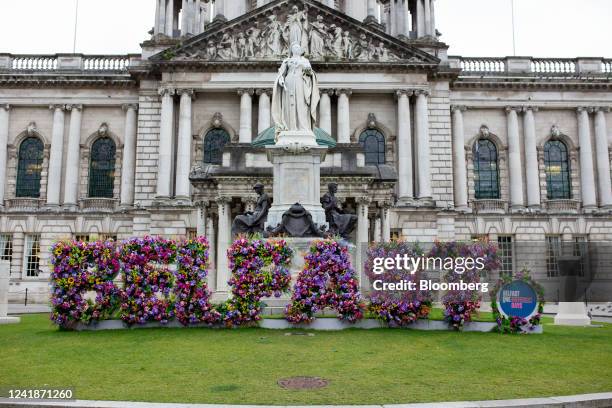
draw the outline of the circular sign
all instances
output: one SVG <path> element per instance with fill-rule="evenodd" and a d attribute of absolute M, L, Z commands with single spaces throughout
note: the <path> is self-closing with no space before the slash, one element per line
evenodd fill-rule
<path fill-rule="evenodd" d="M 505 317 L 518 317 L 528 319 L 536 314 L 538 306 L 538 297 L 537 293 L 531 285 L 523 281 L 514 281 L 502 286 L 497 295 L 497 301 L 500 313 Z"/>

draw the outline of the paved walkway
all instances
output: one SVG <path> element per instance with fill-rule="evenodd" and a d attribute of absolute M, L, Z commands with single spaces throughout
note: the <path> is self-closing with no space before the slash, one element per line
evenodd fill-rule
<path fill-rule="evenodd" d="M 607 408 L 612 407 L 612 392 L 608 393 L 588 394 L 580 395 L 525 399 L 457 402 L 427 403 L 391 405 L 347 406 L 353 408 L 483 408 L 488 407 L 502 408 L 506 407 L 557 408 L 577 408 L 581 407 L 596 408 Z M 87 401 L 83 400 L 46 402 L 19 402 L 14 400 L 0 399 L 0 407 L 22 408 L 26 407 L 45 408 L 67 407 L 72 408 L 216 408 L 267 408 L 264 406 L 230 405 L 195 404 L 179 404 L 109 401 Z M 303 406 L 302 408 L 317 408 L 326 406 Z M 270 406 L 270 408 L 285 408 L 281 406 Z"/>

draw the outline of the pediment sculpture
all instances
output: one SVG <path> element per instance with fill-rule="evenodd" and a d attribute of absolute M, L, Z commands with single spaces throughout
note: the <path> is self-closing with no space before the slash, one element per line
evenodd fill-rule
<path fill-rule="evenodd" d="M 328 18 L 329 12 L 324 12 L 305 1 L 303 7 L 290 3 L 279 5 L 284 12 L 271 14 L 265 13 L 253 16 L 242 22 L 238 21 L 224 28 L 206 32 L 186 43 L 171 55 L 174 60 L 240 61 L 249 60 L 279 60 L 290 54 L 291 44 L 298 43 L 306 56 L 311 61 L 323 61 L 388 62 L 392 61 L 431 62 L 413 55 L 400 55 L 402 46 L 392 45 L 384 40 L 385 34 L 374 35 L 371 31 L 367 31 L 358 25 L 348 22 L 344 24 L 336 19 Z"/>

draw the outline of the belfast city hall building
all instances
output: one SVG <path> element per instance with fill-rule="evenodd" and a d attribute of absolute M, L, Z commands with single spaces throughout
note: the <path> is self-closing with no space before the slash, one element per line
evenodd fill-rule
<path fill-rule="evenodd" d="M 0 257 L 11 262 L 10 289 L 12 302 L 22 302 L 26 288 L 31 301 L 45 303 L 48 296 L 50 246 L 58 239 L 123 239 L 150 234 L 177 238 L 205 234 L 212 243 L 210 285 L 220 295 L 227 291 L 228 266 L 224 255 L 232 238 L 232 218 L 255 207 L 257 197 L 252 187 L 260 182 L 271 198 L 274 184 L 265 146 L 275 143 L 275 131 L 271 118 L 272 89 L 281 61 L 289 55 L 289 23 L 302 24 L 301 46 L 318 77 L 320 92 L 316 137 L 328 149 L 320 170 L 321 194 L 331 182 L 338 183 L 337 196 L 344 210 L 359 217 L 350 240 L 359 244 L 401 238 L 411 241 L 464 240 L 486 237 L 499 244 L 505 273 L 528 267 L 553 280 L 559 273 L 555 259 L 566 242 L 577 252 L 583 243 L 612 241 L 611 147 L 612 143 L 612 59 L 597 58 L 471 57 L 449 55 L 436 27 L 434 0 L 152 0 L 157 3 L 154 26 L 138 55 L 17 55 L 0 53 Z M 537 257 L 521 256 L 520 246 L 537 249 Z"/>

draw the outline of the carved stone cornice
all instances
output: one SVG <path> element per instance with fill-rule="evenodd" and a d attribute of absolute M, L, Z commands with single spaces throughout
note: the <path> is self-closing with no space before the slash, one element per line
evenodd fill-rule
<path fill-rule="evenodd" d="M 523 81 L 518 81 L 511 79 L 494 80 L 490 78 L 463 77 L 451 83 L 451 90 L 458 89 L 492 89 L 515 90 L 533 89 L 540 90 L 612 90 L 612 81 L 605 78 L 599 78 L 595 79 L 589 78 L 582 78 L 578 80 L 571 81 L 543 80 L 539 81 L 538 78 L 533 78 L 537 80 Z"/>

